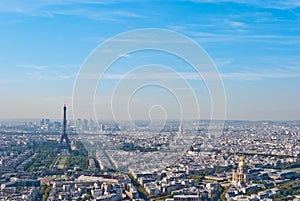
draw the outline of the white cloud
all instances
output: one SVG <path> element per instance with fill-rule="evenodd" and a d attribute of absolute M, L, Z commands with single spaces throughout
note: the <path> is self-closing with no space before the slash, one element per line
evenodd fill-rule
<path fill-rule="evenodd" d="M 258 42 L 260 41 L 265 43 L 267 42 L 275 44 L 295 44 L 300 43 L 300 36 L 287 35 L 269 34 L 251 34 L 245 33 L 245 30 L 240 30 L 236 31 L 233 33 L 231 32 L 227 34 L 223 34 L 206 32 L 201 32 L 189 30 L 183 30 L 182 32 L 186 34 L 195 40 L 200 43 L 204 43 L 227 42 L 234 42 L 238 41 L 245 42 Z"/>
<path fill-rule="evenodd" d="M 72 97 L 70 96 L 55 96 L 51 97 L 45 97 L 44 96 L 43 101 L 52 102 L 58 102 L 62 103 L 63 102 L 70 102 L 72 101 Z"/>
<path fill-rule="evenodd" d="M 30 0 L 26 1 L 18 0 L 6 0 L 0 4 L 0 12 L 12 13 L 16 13 L 31 16 L 36 16 L 51 17 L 55 15 L 64 15 L 79 16 L 95 20 L 106 21 L 119 21 L 123 19 L 122 17 L 129 18 L 145 18 L 145 16 L 140 15 L 134 12 L 129 12 L 121 10 L 115 9 L 117 10 L 109 10 L 111 11 L 100 9 L 97 10 L 82 6 L 79 5 L 109 4 L 114 4 L 120 1 L 97 1 L 89 0 L 85 1 L 81 0 L 68 0 L 64 1 L 60 0 L 48 1 L 49 0 L 42 1 Z M 78 7 L 74 9 L 74 5 L 77 5 Z"/>
<path fill-rule="evenodd" d="M 232 58 L 222 59 L 218 58 L 220 59 L 214 59 L 214 62 L 217 67 L 218 68 L 226 66 L 232 63 L 233 59 Z"/>
<path fill-rule="evenodd" d="M 266 1 L 260 0 L 192 0 L 193 2 L 202 3 L 218 3 L 231 2 L 241 4 L 247 4 L 256 6 L 264 8 L 286 9 L 291 9 L 300 7 L 300 1 L 298 0 L 270 0 Z"/>
<path fill-rule="evenodd" d="M 30 79 L 43 80 L 65 80 L 73 78 L 75 76 L 72 74 L 68 75 L 64 74 L 61 74 L 57 72 L 48 72 L 44 73 L 38 72 L 27 72 L 26 74 Z"/>
<path fill-rule="evenodd" d="M 43 65 L 39 65 L 29 64 L 18 64 L 20 65 L 16 65 L 19 67 L 33 69 L 39 71 L 45 70 L 49 67 Z"/>
<path fill-rule="evenodd" d="M 253 71 L 231 72 L 217 74 L 217 73 L 208 72 L 204 72 L 199 74 L 194 72 L 189 72 L 167 73 L 161 73 L 157 72 L 149 73 L 133 73 L 125 75 L 123 74 L 112 74 L 114 73 L 105 74 L 102 79 L 105 80 L 119 80 L 123 79 L 130 80 L 172 80 L 176 79 L 193 80 L 205 80 L 203 79 L 212 80 L 216 80 L 221 78 L 224 80 L 242 80 L 249 81 L 253 80 L 272 79 L 296 78 L 300 77 L 300 72 L 291 71 L 279 69 L 274 70 L 257 72 Z M 84 75 L 86 76 L 81 78 L 85 79 L 99 79 L 98 75 L 92 74 L 90 75 Z"/>
<path fill-rule="evenodd" d="M 225 80 L 247 80 L 249 81 L 253 80 L 272 79 L 277 79 L 294 78 L 298 78 L 300 77 L 300 73 L 288 72 L 282 73 L 284 72 L 276 72 L 270 71 L 272 72 L 238 72 L 226 73 L 222 74 L 222 78 Z"/>
<path fill-rule="evenodd" d="M 121 54 L 117 56 L 119 57 L 128 58 L 132 56 L 129 54 Z"/>
<path fill-rule="evenodd" d="M 17 66 L 20 66 L 18 67 L 27 68 L 31 70 L 25 73 L 30 79 L 43 80 L 63 80 L 70 79 L 75 76 L 75 73 L 74 72 L 70 72 L 70 68 L 66 68 L 64 65 L 60 66 L 59 65 L 59 69 L 52 69 L 47 66 L 36 65 L 32 64 L 25 64 L 27 65 L 22 64 Z"/>
<path fill-rule="evenodd" d="M 229 21 L 228 24 L 232 27 L 239 28 L 243 28 L 248 26 L 244 23 L 242 22 L 233 21 Z"/>

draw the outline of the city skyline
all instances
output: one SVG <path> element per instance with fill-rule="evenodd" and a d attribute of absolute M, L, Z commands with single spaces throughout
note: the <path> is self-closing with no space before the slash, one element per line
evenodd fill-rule
<path fill-rule="evenodd" d="M 300 52 L 300 29 L 297 25 L 300 21 L 300 4 L 296 1 L 272 1 L 268 2 L 252 1 L 247 2 L 238 0 L 226 1 L 220 0 L 159 2 L 138 1 L 71 1 L 8 1 L 0 5 L 1 52 L 0 64 L 1 68 L 0 83 L 1 102 L 0 107 L 0 119 L 37 119 L 42 118 L 61 119 L 61 106 L 65 103 L 69 106 L 68 117 L 72 120 L 72 94 L 77 75 L 84 60 L 98 45 L 120 33 L 136 29 L 157 28 L 175 31 L 197 42 L 209 55 L 214 62 L 223 80 L 227 101 L 227 119 L 260 120 L 295 120 L 300 119 L 299 93 L 300 61 L 298 56 Z M 108 71 L 95 95 L 97 101 L 108 102 L 116 83 L 134 66 L 149 64 L 160 64 L 170 66 L 188 82 L 196 94 L 202 119 L 210 119 L 210 106 L 209 92 L 202 80 L 181 61 L 168 55 L 155 52 L 144 52 L 126 55 Z M 143 103 L 135 108 L 136 119 L 145 120 L 145 116 L 136 112 L 155 104 L 157 97 L 160 104 L 170 103 L 170 108 L 177 108 L 173 97 L 158 88 L 150 88 L 138 94 L 136 101 Z M 178 79 L 170 72 L 150 69 L 143 76 L 127 77 L 127 83 L 139 83 L 140 79 L 159 78 L 167 81 L 184 94 L 187 86 L 178 85 Z M 101 106 L 96 111 L 99 119 L 113 119 L 105 107 Z M 93 114 L 88 113 L 81 118 L 93 118 Z M 178 117 L 176 112 L 170 114 L 169 119 Z M 148 98 L 147 94 L 158 94 Z M 161 116 L 160 111 L 153 115 Z"/>

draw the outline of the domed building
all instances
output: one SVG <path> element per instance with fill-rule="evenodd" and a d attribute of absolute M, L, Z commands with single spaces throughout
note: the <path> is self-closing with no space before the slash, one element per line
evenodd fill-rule
<path fill-rule="evenodd" d="M 247 173 L 246 175 L 245 160 L 244 155 L 243 155 L 240 160 L 238 166 L 237 171 L 234 171 L 233 174 L 232 181 L 233 185 L 240 187 L 242 187 L 247 186 L 245 185 L 249 182 L 249 178 Z"/>

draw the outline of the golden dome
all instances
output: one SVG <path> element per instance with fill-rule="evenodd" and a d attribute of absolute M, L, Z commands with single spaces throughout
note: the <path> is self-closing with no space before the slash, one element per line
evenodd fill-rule
<path fill-rule="evenodd" d="M 242 156 L 239 163 L 239 166 L 244 166 L 245 164 L 245 160 L 244 156 Z"/>
<path fill-rule="evenodd" d="M 239 164 L 239 166 L 244 166 L 245 162 L 244 164 L 244 161 L 240 161 Z"/>

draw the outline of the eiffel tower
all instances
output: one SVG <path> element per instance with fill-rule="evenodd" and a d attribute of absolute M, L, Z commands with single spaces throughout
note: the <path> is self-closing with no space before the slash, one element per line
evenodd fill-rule
<path fill-rule="evenodd" d="M 60 139 L 60 144 L 58 148 L 58 152 L 62 153 L 65 150 L 69 153 L 67 154 L 71 153 L 70 139 L 68 137 L 67 133 L 66 129 L 67 131 L 67 127 L 66 110 L 67 110 L 66 105 L 64 105 L 63 110 L 63 132 Z"/>

